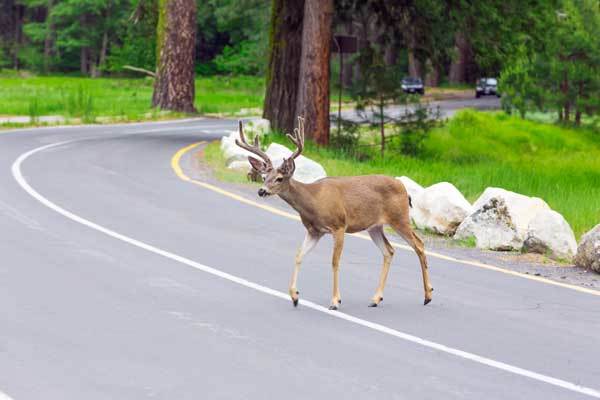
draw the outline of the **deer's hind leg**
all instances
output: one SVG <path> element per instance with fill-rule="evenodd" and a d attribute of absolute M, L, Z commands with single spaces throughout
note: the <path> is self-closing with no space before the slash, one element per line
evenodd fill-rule
<path fill-rule="evenodd" d="M 431 286 L 429 278 L 427 261 L 424 249 L 423 241 L 415 234 L 407 219 L 401 223 L 395 222 L 391 224 L 392 228 L 414 249 L 419 259 L 421 267 L 423 280 L 424 292 L 424 305 L 427 305 L 432 299 L 433 288 Z"/>
<path fill-rule="evenodd" d="M 377 307 L 383 299 L 383 294 L 390 266 L 394 252 L 393 248 L 385 236 L 382 224 L 369 229 L 368 232 L 372 240 L 381 251 L 384 258 L 378 286 L 370 304 L 369 307 Z"/>

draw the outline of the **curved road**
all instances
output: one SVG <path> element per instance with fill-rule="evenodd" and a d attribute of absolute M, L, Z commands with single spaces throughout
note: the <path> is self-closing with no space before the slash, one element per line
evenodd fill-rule
<path fill-rule="evenodd" d="M 189 144 L 215 139 L 236 126 L 233 120 L 193 120 L 132 125 L 33 129 L 0 134 L 0 254 L 0 399 L 164 399 L 319 399 L 323 398 L 362 399 L 580 399 L 600 397 L 600 294 L 541 282 L 437 257 L 429 257 L 434 296 L 432 304 L 423 307 L 418 261 L 413 253 L 400 249 L 396 252 L 382 308 L 366 308 L 377 280 L 382 259 L 374 244 L 360 238 L 348 237 L 342 258 L 341 287 L 344 302 L 339 313 L 324 310 L 329 301 L 331 240 L 324 239 L 304 263 L 298 283 L 303 303 L 295 310 L 285 295 L 296 248 L 304 234 L 299 222 L 181 179 L 170 166 L 174 154 Z M 200 179 L 188 152 L 182 155 L 180 175 Z M 268 204 L 286 209 L 275 200 Z"/>

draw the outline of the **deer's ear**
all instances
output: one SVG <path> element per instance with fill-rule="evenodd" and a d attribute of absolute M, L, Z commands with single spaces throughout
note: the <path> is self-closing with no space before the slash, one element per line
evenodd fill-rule
<path fill-rule="evenodd" d="M 292 176 L 295 170 L 295 163 L 293 158 L 287 158 L 289 159 L 284 159 L 284 160 L 280 168 L 281 172 L 285 175 L 288 176 Z"/>
<path fill-rule="evenodd" d="M 262 173 L 266 172 L 267 168 L 267 164 L 264 162 L 253 157 L 249 156 L 248 159 L 253 169 L 254 169 L 260 173 Z"/>

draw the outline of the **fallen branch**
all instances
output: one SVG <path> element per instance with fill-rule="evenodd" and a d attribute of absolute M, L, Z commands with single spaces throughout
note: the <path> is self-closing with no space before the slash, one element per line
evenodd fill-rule
<path fill-rule="evenodd" d="M 156 77 L 156 73 L 152 71 L 142 68 L 132 66 L 128 65 L 124 65 L 122 69 L 126 69 L 138 72 L 144 73 L 150 76 L 155 77 Z"/>

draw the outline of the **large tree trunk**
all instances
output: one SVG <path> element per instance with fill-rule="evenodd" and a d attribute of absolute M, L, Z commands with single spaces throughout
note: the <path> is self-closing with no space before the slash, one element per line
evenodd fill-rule
<path fill-rule="evenodd" d="M 448 78 L 451 83 L 468 83 L 469 76 L 467 70 L 472 58 L 471 49 L 470 45 L 464 34 L 458 31 L 455 35 L 455 50 L 456 54 L 450 66 Z"/>
<path fill-rule="evenodd" d="M 302 47 L 302 32 L 304 9 L 304 0 L 272 0 L 270 46 L 270 57 L 267 72 L 263 117 L 271 122 L 271 127 L 285 132 L 292 132 L 295 120 Z"/>
<path fill-rule="evenodd" d="M 88 70 L 89 51 L 88 47 L 83 46 L 80 50 L 80 71 L 82 75 L 87 75 L 89 68 Z"/>
<path fill-rule="evenodd" d="M 46 23 L 46 31 L 44 43 L 44 56 L 43 60 L 44 68 L 44 73 L 48 73 L 50 69 L 50 62 L 53 52 L 53 47 L 54 27 L 52 19 L 50 15 L 53 7 L 53 0 L 47 0 Z"/>
<path fill-rule="evenodd" d="M 305 2 L 299 87 L 296 112 L 305 118 L 305 130 L 308 137 L 313 139 L 318 145 L 327 145 L 329 141 L 330 120 L 329 113 L 330 49 L 332 29 L 333 0 L 306 0 Z"/>
<path fill-rule="evenodd" d="M 108 49 L 108 32 L 104 31 L 103 35 L 102 42 L 97 64 L 94 67 L 92 77 L 96 78 L 102 76 L 102 68 L 106 61 L 106 57 Z"/>
<path fill-rule="evenodd" d="M 20 68 L 19 59 L 20 47 L 22 40 L 22 29 L 25 11 L 25 6 L 21 5 L 15 5 L 15 25 L 14 36 L 13 59 L 13 67 L 16 71 Z"/>
<path fill-rule="evenodd" d="M 440 75 L 438 66 L 433 64 L 433 63 L 431 59 L 427 60 L 426 67 L 427 71 L 425 75 L 425 85 L 431 87 L 437 87 L 439 84 L 439 79 Z"/>
<path fill-rule="evenodd" d="M 343 82 L 342 83 L 344 88 L 350 88 L 353 83 L 353 75 L 355 62 L 348 62 L 350 61 L 344 63 L 343 68 L 343 74 L 342 78 Z M 352 21 L 345 23 L 345 29 L 347 35 L 353 36 L 354 32 L 354 29 Z M 346 59 L 348 59 L 354 55 L 345 56 Z"/>
<path fill-rule="evenodd" d="M 195 92 L 194 71 L 194 58 L 196 27 L 196 0 L 159 0 L 159 15 L 157 27 L 157 66 L 152 103 L 152 107 L 181 112 L 195 112 L 194 103 Z"/>

